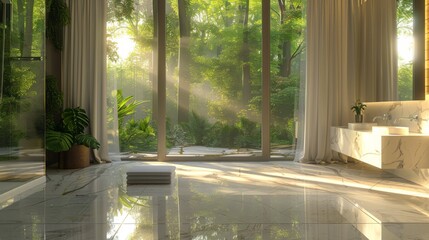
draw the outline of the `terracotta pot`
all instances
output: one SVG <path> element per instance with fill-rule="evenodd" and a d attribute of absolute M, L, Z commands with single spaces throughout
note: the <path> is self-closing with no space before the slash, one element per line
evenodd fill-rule
<path fill-rule="evenodd" d="M 87 147 L 83 145 L 73 145 L 73 147 L 68 151 L 63 153 L 60 168 L 68 169 L 72 169 L 83 168 L 88 167 L 90 164 L 90 149 Z"/>

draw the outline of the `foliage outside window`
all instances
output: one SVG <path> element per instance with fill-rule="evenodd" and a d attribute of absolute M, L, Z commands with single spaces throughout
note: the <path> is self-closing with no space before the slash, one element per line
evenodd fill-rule
<path fill-rule="evenodd" d="M 168 147 L 183 146 L 200 146 L 238 149 L 261 149 L 261 114 L 262 88 L 261 77 L 262 1 L 250 0 L 229 1 L 179 0 L 167 2 L 166 44 L 167 76 L 167 132 Z M 154 96 L 156 88 L 156 59 L 157 1 L 147 0 L 109 0 L 108 17 L 108 70 L 109 82 L 117 84 L 113 90 L 121 89 L 124 97 L 130 96 L 141 102 L 130 115 L 123 119 L 125 125 L 138 127 L 131 122 L 146 119 L 153 129 L 155 136 L 147 137 L 146 147 L 140 146 L 134 151 L 142 151 L 156 145 L 156 113 L 157 107 Z M 305 1 L 301 0 L 271 1 L 271 4 L 271 119 L 271 138 L 273 147 L 293 147 L 295 140 L 295 119 L 296 99 L 300 81 L 302 56 L 305 49 L 304 38 L 305 19 L 303 15 Z M 120 149 L 129 149 L 132 144 L 129 142 Z M 120 123 L 120 136 L 125 130 Z"/>

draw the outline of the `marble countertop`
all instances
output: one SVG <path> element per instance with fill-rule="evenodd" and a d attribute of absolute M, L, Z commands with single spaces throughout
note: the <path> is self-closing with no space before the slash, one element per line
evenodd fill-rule
<path fill-rule="evenodd" d="M 346 127 L 332 127 L 330 132 L 331 138 L 330 145 L 332 150 L 346 155 L 350 157 L 382 169 L 422 169 L 429 168 L 429 138 L 427 134 L 413 133 L 405 135 L 396 135 L 392 134 L 386 135 L 382 135 L 363 130 L 351 130 Z"/>

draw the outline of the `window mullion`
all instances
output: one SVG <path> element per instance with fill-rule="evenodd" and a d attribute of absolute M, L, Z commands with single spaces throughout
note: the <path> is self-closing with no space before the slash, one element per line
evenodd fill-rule
<path fill-rule="evenodd" d="M 158 58 L 158 117 L 157 122 L 158 126 L 158 161 L 164 161 L 166 157 L 166 1 L 162 0 L 158 2 L 158 49 L 157 47 Z"/>
<path fill-rule="evenodd" d="M 262 115 L 261 138 L 262 156 L 263 160 L 269 160 L 270 158 L 271 147 L 270 146 L 270 82 L 270 0 L 262 0 Z"/>

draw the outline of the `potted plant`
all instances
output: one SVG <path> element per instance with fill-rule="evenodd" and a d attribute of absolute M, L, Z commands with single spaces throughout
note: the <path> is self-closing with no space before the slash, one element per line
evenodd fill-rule
<path fill-rule="evenodd" d="M 74 108 L 66 108 L 61 115 L 62 123 L 59 129 L 54 130 L 48 129 L 46 133 L 46 149 L 55 152 L 61 152 L 60 167 L 65 168 L 81 168 L 89 166 L 90 153 L 90 149 L 99 149 L 100 144 L 92 135 L 84 133 L 89 124 L 89 119 L 84 109 L 77 107 Z"/>
<path fill-rule="evenodd" d="M 357 99 L 355 103 L 351 108 L 351 109 L 355 114 L 355 122 L 358 123 L 362 123 L 363 121 L 363 113 L 367 105 L 363 103 L 358 99 Z"/>

